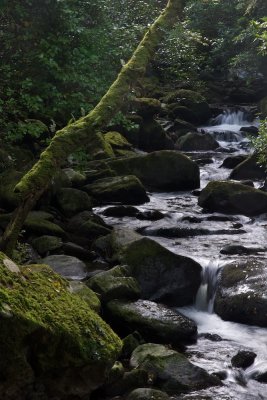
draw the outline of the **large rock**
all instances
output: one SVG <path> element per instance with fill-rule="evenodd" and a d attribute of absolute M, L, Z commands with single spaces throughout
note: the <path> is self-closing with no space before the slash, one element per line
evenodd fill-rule
<path fill-rule="evenodd" d="M 48 265 L 57 273 L 66 278 L 74 280 L 81 280 L 87 277 L 87 273 L 88 273 L 87 269 L 86 264 L 77 258 L 72 256 L 60 255 L 53 255 L 45 257 L 41 261 L 42 263 Z"/>
<path fill-rule="evenodd" d="M 223 162 L 220 168 L 222 167 L 230 169 L 236 168 L 235 167 L 247 159 L 247 156 L 245 155 L 235 155 L 227 157 L 226 157 Z"/>
<path fill-rule="evenodd" d="M 32 240 L 32 244 L 34 248 L 40 255 L 44 256 L 53 251 L 61 248 L 63 244 L 62 239 L 58 237 L 54 236 L 47 235 L 43 235 L 43 236 L 36 238 Z"/>
<path fill-rule="evenodd" d="M 148 372 L 149 376 L 151 376 L 155 385 L 165 392 L 176 395 L 180 393 L 189 392 L 206 388 L 212 386 L 221 385 L 220 380 L 214 376 L 210 375 L 203 369 L 189 362 L 185 356 L 175 351 L 169 349 L 164 346 L 150 344 L 146 344 L 138 347 L 133 353 L 132 358 L 136 358 L 136 354 L 138 353 L 138 360 L 137 367 Z"/>
<path fill-rule="evenodd" d="M 141 298 L 162 302 L 168 304 L 180 306 L 188 305 L 193 303 L 200 284 L 202 268 L 198 263 L 189 258 L 178 255 L 171 252 L 156 242 L 148 238 L 144 238 L 133 231 L 126 229 L 116 229 L 113 233 L 97 241 L 96 248 L 103 255 L 112 256 L 112 262 L 118 262 L 129 267 L 128 273 L 138 281 L 141 289 Z"/>
<path fill-rule="evenodd" d="M 107 314 L 112 326 L 115 326 L 121 333 L 129 333 L 137 330 L 145 339 L 167 344 L 178 344 L 192 341 L 196 339 L 197 327 L 193 321 L 179 313 L 172 310 L 164 305 L 145 300 L 140 300 L 133 302 L 129 302 L 118 300 L 113 300 L 107 304 Z"/>
<path fill-rule="evenodd" d="M 238 180 L 249 179 L 261 180 L 266 178 L 266 172 L 264 168 L 260 166 L 257 162 L 257 157 L 256 155 L 252 155 L 236 166 L 233 170 L 230 175 L 230 179 Z"/>
<path fill-rule="evenodd" d="M 92 209 L 92 200 L 86 192 L 73 188 L 62 188 L 57 192 L 56 197 L 56 202 L 60 209 L 64 214 L 68 216 L 72 216 L 78 213 L 83 211 Z"/>
<path fill-rule="evenodd" d="M 131 299 L 137 299 L 140 295 L 140 288 L 138 283 L 135 278 L 131 277 L 129 273 L 128 268 L 123 266 L 116 266 L 110 270 L 100 273 L 93 277 L 88 281 L 88 285 L 96 292 L 100 294 L 103 301 L 105 302 L 114 299 L 122 298 Z"/>
<path fill-rule="evenodd" d="M 164 392 L 155 389 L 147 388 L 138 388 L 133 391 L 127 396 L 126 400 L 168 400 L 170 399 L 168 395 Z"/>
<path fill-rule="evenodd" d="M 151 152 L 161 150 L 174 150 L 174 143 L 168 135 L 160 124 L 156 121 L 152 119 L 145 119 L 140 126 L 139 140 L 138 147 L 144 151 Z"/>
<path fill-rule="evenodd" d="M 237 214 L 248 215 L 246 216 L 258 215 L 267 212 L 267 194 L 260 190 L 238 183 L 227 181 L 212 181 L 202 191 L 198 200 L 198 204 L 205 209 L 212 212 L 217 212 Z"/>
<path fill-rule="evenodd" d="M 0 302 L 0 321 L 1 325 L 0 336 L 0 369 L 1 373 L 0 388 L 0 399 L 14 400 L 35 398 L 82 399 L 90 397 L 90 393 L 102 384 L 106 375 L 119 355 L 121 342 L 108 325 L 78 296 L 70 294 L 67 282 L 49 268 L 44 266 L 28 266 L 21 269 L 2 253 L 0 253 L 0 289 L 1 293 Z"/>
<path fill-rule="evenodd" d="M 219 279 L 215 300 L 215 305 L 214 305 L 216 313 L 224 319 L 247 324 L 267 327 L 267 300 L 266 296 L 267 286 L 267 280 L 266 263 L 262 261 L 254 259 L 248 259 L 247 261 L 241 262 L 236 262 L 226 265 L 221 272 Z"/>
<path fill-rule="evenodd" d="M 215 140 L 211 134 L 207 133 L 204 134 L 196 132 L 190 132 L 185 135 L 184 135 L 180 138 L 178 140 L 175 145 L 175 148 L 182 151 L 203 151 L 214 150 L 219 147 L 219 143 Z"/>
<path fill-rule="evenodd" d="M 118 202 L 128 204 L 142 204 L 149 201 L 149 197 L 147 195 L 144 187 L 140 181 L 136 176 L 132 175 L 127 176 L 111 177 L 100 179 L 91 184 L 84 187 L 85 190 L 95 198 L 102 203 Z"/>
<path fill-rule="evenodd" d="M 177 152 L 165 150 L 151 153 L 146 155 L 140 155 L 126 159 L 110 161 L 109 165 L 118 175 L 133 174 L 138 177 L 145 186 L 160 190 L 187 190 L 198 188 L 200 183 L 199 173 L 199 169 L 196 163 L 192 161 L 186 156 Z"/>

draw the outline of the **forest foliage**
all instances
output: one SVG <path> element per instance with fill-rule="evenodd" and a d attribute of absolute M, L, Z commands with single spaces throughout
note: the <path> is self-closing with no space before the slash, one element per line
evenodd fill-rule
<path fill-rule="evenodd" d="M 43 0 L 2 0 L 0 7 L 0 38 L 2 44 L 0 50 L 1 69 L 0 88 L 0 121 L 1 127 L 0 138 L 13 142 L 21 142 L 26 137 L 47 138 L 69 121 L 86 114 L 97 102 L 105 92 L 118 73 L 123 63 L 127 60 L 146 29 L 166 3 L 164 0 Z M 231 75 L 251 79 L 266 69 L 266 63 L 258 50 L 266 51 L 266 23 L 267 7 L 264 0 L 251 1 L 243 0 L 187 0 L 182 24 L 177 25 L 159 49 L 150 69 L 150 74 L 165 85 L 175 82 L 189 82 L 191 86 L 202 87 L 211 76 L 219 78 Z"/>

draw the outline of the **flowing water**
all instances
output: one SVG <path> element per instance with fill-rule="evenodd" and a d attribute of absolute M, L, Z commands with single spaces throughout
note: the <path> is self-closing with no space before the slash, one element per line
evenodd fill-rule
<path fill-rule="evenodd" d="M 141 211 L 159 210 L 164 214 L 164 218 L 158 221 L 140 221 L 134 218 L 106 218 L 107 222 L 115 226 L 129 227 L 135 229 L 157 241 L 173 252 L 193 258 L 202 265 L 202 282 L 197 295 L 195 304 L 190 307 L 185 307 L 179 310 L 197 323 L 199 335 L 197 343 L 188 347 L 187 352 L 191 361 L 211 373 L 220 371 L 224 371 L 226 378 L 222 387 L 211 388 L 186 395 L 182 399 L 194 399 L 201 395 L 198 399 L 229 400 L 246 400 L 267 399 L 267 384 L 260 383 L 252 378 L 258 373 L 267 371 L 267 329 L 225 321 L 213 312 L 213 304 L 216 288 L 218 273 L 225 263 L 238 259 L 246 258 L 246 256 L 226 255 L 220 254 L 220 250 L 227 245 L 241 244 L 247 247 L 262 247 L 262 252 L 257 253 L 257 259 L 267 260 L 267 252 L 265 248 L 267 241 L 267 214 L 254 218 L 239 215 L 235 216 L 229 216 L 217 213 L 209 214 L 204 214 L 197 203 L 197 197 L 189 192 L 180 192 L 176 193 L 150 193 L 150 202 L 137 208 Z M 226 111 L 211 121 L 211 125 L 199 129 L 210 133 L 216 137 L 222 147 L 229 149 L 235 154 L 250 153 L 249 141 L 240 130 L 241 126 L 257 126 L 257 121 L 249 122 L 244 111 Z M 222 152 L 212 152 L 203 156 L 212 158 L 213 162 L 201 167 L 201 188 L 205 187 L 210 180 L 222 180 L 228 178 L 230 171 L 224 168 L 218 168 L 229 154 Z M 231 367 L 231 358 L 240 350 L 253 350 L 257 355 L 254 364 L 246 370 Z M 96 209 L 101 214 L 106 207 Z M 202 157 L 199 153 L 196 158 Z"/>

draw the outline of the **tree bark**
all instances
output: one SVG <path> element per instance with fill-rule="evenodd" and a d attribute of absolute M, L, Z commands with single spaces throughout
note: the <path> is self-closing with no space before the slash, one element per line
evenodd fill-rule
<path fill-rule="evenodd" d="M 105 126 L 120 109 L 124 102 L 131 86 L 145 73 L 147 65 L 151 60 L 157 47 L 167 31 L 172 27 L 181 13 L 184 5 L 184 0 L 169 0 L 166 7 L 160 15 L 151 26 L 136 49 L 131 58 L 121 70 L 117 78 L 95 108 L 86 116 L 57 132 L 46 150 L 42 153 L 38 162 L 24 176 L 15 188 L 15 192 L 19 193 L 21 198 L 21 204 L 15 211 L 9 224 L 6 229 L 0 243 L 0 249 L 11 256 L 17 241 L 18 236 L 29 211 L 32 209 L 47 187 L 58 169 L 70 154 L 82 147 L 85 142 L 89 140 L 93 140 L 95 134 Z"/>

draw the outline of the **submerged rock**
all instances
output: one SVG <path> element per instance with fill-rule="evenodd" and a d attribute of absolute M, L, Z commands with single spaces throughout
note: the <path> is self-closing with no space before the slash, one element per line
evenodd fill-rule
<path fill-rule="evenodd" d="M 140 300 L 133 302 L 127 302 L 119 300 L 113 300 L 107 304 L 108 317 L 111 322 L 112 326 L 116 327 L 120 332 L 129 333 L 137 329 L 145 339 L 165 343 L 178 344 L 193 341 L 196 339 L 197 327 L 193 321 L 179 313 L 172 310 L 164 305 L 145 300 Z"/>
<path fill-rule="evenodd" d="M 267 212 L 267 193 L 249 186 L 238 183 L 226 181 L 212 181 L 202 190 L 197 203 L 206 210 L 225 213 L 237 214 L 241 214 L 249 216 L 254 215 L 258 215 Z"/>
<path fill-rule="evenodd" d="M 28 266 L 21 269 L 2 253 L 0 253 L 0 288 L 1 292 L 0 307 L 1 328 L 0 333 L 0 350 L 1 354 L 0 363 L 1 378 L 0 383 L 0 398 L 12 400 L 35 398 L 58 398 L 63 400 L 71 398 L 83 399 L 103 383 L 105 376 L 112 366 L 119 354 L 121 347 L 121 342 L 111 329 L 80 297 L 69 292 L 68 282 L 45 266 Z"/>
<path fill-rule="evenodd" d="M 184 155 L 174 151 L 166 151 L 159 151 L 144 155 L 140 155 L 124 159 L 110 161 L 108 165 L 120 175 L 133 174 L 139 178 L 146 187 L 151 187 L 158 190 L 187 190 L 198 188 L 200 183 L 199 170 L 197 164 Z"/>
<path fill-rule="evenodd" d="M 255 325 L 267 327 L 267 300 L 266 296 L 267 284 L 267 276 L 265 262 L 253 258 L 243 262 L 236 262 L 226 265 L 222 270 L 219 276 L 218 286 L 215 298 L 214 308 L 216 313 L 226 320 L 243 323 L 250 325 Z"/>

